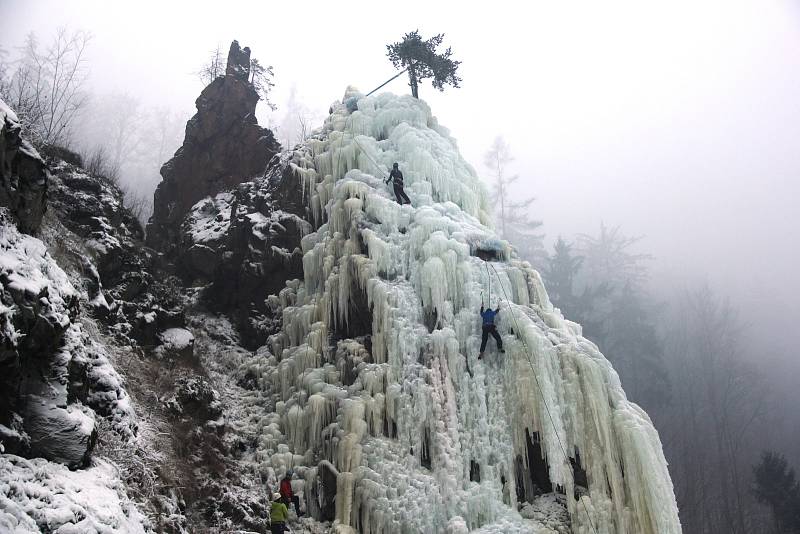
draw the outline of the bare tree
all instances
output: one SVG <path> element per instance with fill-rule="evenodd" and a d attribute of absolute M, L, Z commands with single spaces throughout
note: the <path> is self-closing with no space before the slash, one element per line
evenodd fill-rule
<path fill-rule="evenodd" d="M 105 145 L 99 144 L 83 152 L 81 155 L 84 170 L 93 175 L 105 178 L 116 185 L 119 181 L 120 168 L 113 164 L 112 160 L 109 156 L 108 150 Z"/>
<path fill-rule="evenodd" d="M 91 37 L 86 31 L 80 30 L 70 33 L 64 28 L 59 28 L 51 43 L 45 50 L 41 50 L 35 34 L 29 34 L 21 51 L 21 57 L 16 63 L 16 69 L 11 76 L 9 82 L 2 85 L 4 99 L 17 111 L 30 138 L 39 145 L 64 144 L 71 124 L 88 99 L 83 87 L 89 74 L 84 56 Z"/>
<path fill-rule="evenodd" d="M 135 190 L 130 186 L 122 186 L 121 189 L 124 195 L 123 199 L 125 207 L 127 207 L 136 219 L 144 226 L 153 210 L 153 195 L 145 192 Z"/>
<path fill-rule="evenodd" d="M 9 63 L 8 51 L 1 46 L 0 47 L 0 97 L 5 98 L 8 94 L 10 86 L 11 65 Z"/>
<path fill-rule="evenodd" d="M 106 96 L 101 100 L 99 108 L 104 121 L 100 128 L 107 147 L 112 166 L 116 168 L 122 168 L 141 141 L 143 134 L 141 127 L 142 117 L 140 111 L 140 103 L 138 99 L 126 93 L 116 93 Z"/>
<path fill-rule="evenodd" d="M 502 137 L 498 135 L 484 158 L 484 164 L 490 171 L 493 178 L 492 191 L 492 203 L 499 208 L 499 213 L 495 213 L 501 236 L 517 246 L 522 256 L 538 265 L 543 264 L 546 257 L 543 245 L 543 235 L 536 232 L 543 222 L 531 218 L 531 206 L 535 199 L 531 197 L 520 197 L 513 193 L 511 186 L 519 180 L 519 175 L 509 176 L 508 166 L 514 159 L 511 154 L 509 146 Z"/>
<path fill-rule="evenodd" d="M 150 110 L 149 115 L 149 129 L 151 132 L 149 139 L 153 142 L 146 152 L 151 156 L 151 161 L 157 172 L 181 144 L 185 121 L 175 112 L 165 107 Z M 146 139 L 142 143 L 147 144 Z"/>
<path fill-rule="evenodd" d="M 209 58 L 206 63 L 196 74 L 204 85 L 207 85 L 220 76 L 224 76 L 226 69 L 226 59 L 221 49 L 219 44 L 217 44 L 216 48 L 209 53 Z"/>

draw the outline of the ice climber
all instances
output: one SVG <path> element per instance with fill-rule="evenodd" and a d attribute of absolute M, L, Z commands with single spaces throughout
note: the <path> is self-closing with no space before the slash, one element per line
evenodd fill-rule
<path fill-rule="evenodd" d="M 293 503 L 297 516 L 299 517 L 303 515 L 300 509 L 299 502 L 299 497 L 294 495 L 291 483 L 293 471 L 289 470 L 281 481 L 279 489 L 281 495 L 286 506 L 288 506 Z"/>
<path fill-rule="evenodd" d="M 499 353 L 504 353 L 504 351 L 501 338 L 494 323 L 495 317 L 500 310 L 500 305 L 495 309 L 484 309 L 483 303 L 480 310 L 480 314 L 482 318 L 482 338 L 478 360 L 483 357 L 489 335 L 491 334 L 496 341 Z"/>
<path fill-rule="evenodd" d="M 270 511 L 270 516 L 271 534 L 283 534 L 286 530 L 286 522 L 288 518 L 288 510 L 286 505 L 283 501 L 282 495 L 276 492 L 273 496 L 273 500 Z"/>
<path fill-rule="evenodd" d="M 388 184 L 392 180 L 394 191 L 398 202 L 401 206 L 405 203 L 410 204 L 411 202 L 409 198 L 404 191 L 403 186 L 404 188 L 403 174 L 399 169 L 399 164 L 395 162 L 388 178 L 384 182 Z"/>

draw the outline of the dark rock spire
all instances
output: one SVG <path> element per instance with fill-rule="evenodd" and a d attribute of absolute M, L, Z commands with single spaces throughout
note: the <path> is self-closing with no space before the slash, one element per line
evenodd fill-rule
<path fill-rule="evenodd" d="M 157 188 L 154 197 L 154 212 L 147 227 L 147 244 L 164 253 L 171 253 L 177 244 L 181 222 L 194 204 L 206 197 L 215 195 L 263 172 L 269 160 L 280 148 L 271 131 L 258 125 L 254 112 L 259 98 L 254 87 L 249 82 L 250 48 L 240 49 L 238 42 L 233 40 L 227 62 L 226 75 L 216 78 L 202 92 L 196 102 L 197 112 L 187 123 L 184 143 L 175 154 L 161 169 L 163 180 Z"/>

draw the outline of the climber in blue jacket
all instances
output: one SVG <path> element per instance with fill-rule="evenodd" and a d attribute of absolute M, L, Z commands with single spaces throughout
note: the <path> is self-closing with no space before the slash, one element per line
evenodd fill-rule
<path fill-rule="evenodd" d="M 482 339 L 480 347 L 479 360 L 483 357 L 489 334 L 493 336 L 496 341 L 499 353 L 505 353 L 503 347 L 501 338 L 494 323 L 495 317 L 500 310 L 500 305 L 495 309 L 484 309 L 483 303 L 480 310 L 480 314 L 482 318 Z"/>

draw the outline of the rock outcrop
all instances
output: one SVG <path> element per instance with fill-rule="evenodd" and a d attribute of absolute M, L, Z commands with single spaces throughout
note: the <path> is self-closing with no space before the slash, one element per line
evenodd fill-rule
<path fill-rule="evenodd" d="M 250 51 L 249 47 L 241 49 L 237 41 L 234 40 L 231 44 L 227 60 L 226 71 L 226 76 L 238 78 L 246 82 L 249 80 L 250 66 Z"/>
<path fill-rule="evenodd" d="M 241 184 L 235 189 L 204 200 L 194 206 L 182 225 L 177 267 L 180 275 L 187 283 L 206 284 L 205 299 L 209 308 L 226 314 L 233 319 L 248 347 L 257 349 L 275 329 L 275 315 L 267 296 L 277 294 L 289 280 L 303 276 L 301 241 L 312 229 L 293 165 L 294 155 L 287 153 L 285 158 L 274 158 L 265 176 Z"/>
<path fill-rule="evenodd" d="M 280 148 L 272 132 L 258 125 L 254 110 L 260 96 L 248 80 L 250 51 L 247 47 L 241 50 L 235 40 L 231 46 L 225 75 L 216 78 L 202 92 L 196 102 L 197 112 L 187 124 L 184 144 L 161 169 L 163 180 L 157 188 L 154 198 L 154 212 L 147 229 L 147 244 L 171 257 L 178 240 L 179 230 L 184 217 L 195 203 L 208 196 L 213 196 L 263 172 L 270 159 Z"/>
<path fill-rule="evenodd" d="M 183 327 L 184 314 L 176 299 L 177 291 L 175 279 L 159 273 L 159 259 L 153 251 L 142 246 L 143 232 L 138 221 L 123 205 L 123 195 L 118 187 L 102 177 L 90 175 L 78 166 L 54 158 L 49 164 L 51 169 L 50 190 L 50 208 L 63 226 L 74 236 L 73 242 L 66 242 L 64 234 L 53 237 L 54 244 L 70 251 L 63 260 L 64 266 L 81 273 L 80 280 L 92 310 L 124 343 L 132 343 L 144 346 L 154 346 L 160 343 L 159 334 L 170 328 Z"/>
<path fill-rule="evenodd" d="M 46 209 L 48 173 L 44 162 L 33 146 L 21 137 L 21 125 L 15 113 L 0 99 L 0 205 L 8 208 L 19 229 L 26 233 L 33 233 L 38 229 Z"/>
<path fill-rule="evenodd" d="M 31 457 L 41 457 L 73 467 L 87 466 L 96 439 L 95 414 L 109 417 L 120 433 L 129 435 L 135 431 L 132 411 L 120 378 L 111 366 L 105 349 L 90 338 L 78 320 L 80 309 L 80 293 L 48 252 L 44 243 L 17 230 L 6 208 L 0 211 L 0 368 L 0 440 L 4 451 Z"/>

